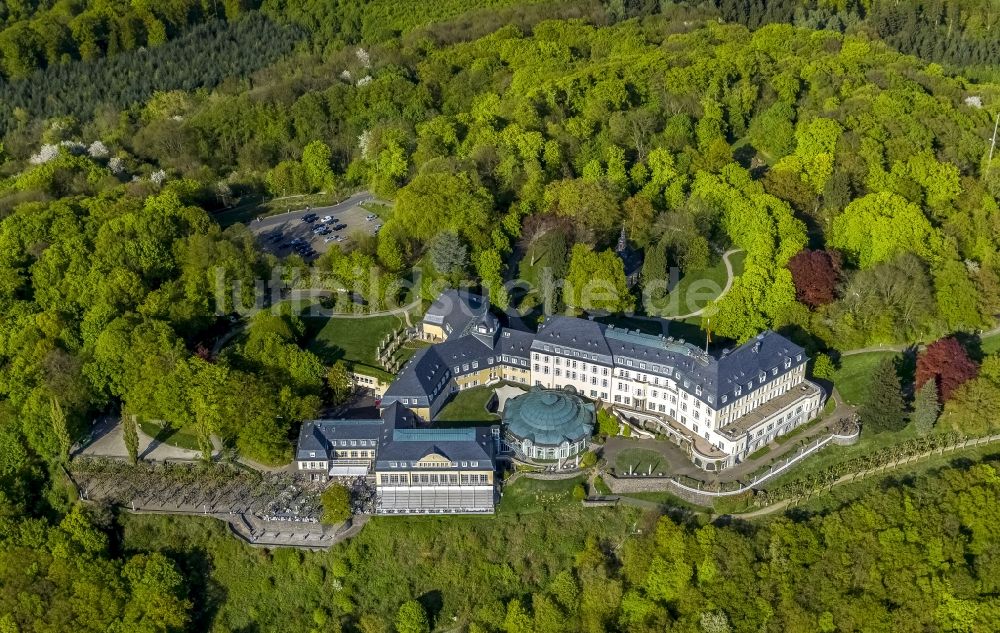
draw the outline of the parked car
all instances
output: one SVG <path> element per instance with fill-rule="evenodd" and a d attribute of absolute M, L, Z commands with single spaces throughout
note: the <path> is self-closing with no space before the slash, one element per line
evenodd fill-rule
<path fill-rule="evenodd" d="M 324 244 L 327 244 L 333 241 L 335 241 L 340 237 L 338 236 L 328 236 L 323 239 Z"/>
<path fill-rule="evenodd" d="M 378 216 L 376 214 L 370 213 L 366 216 L 366 221 L 370 222 L 375 220 Z"/>
<path fill-rule="evenodd" d="M 321 222 L 326 223 L 333 221 L 335 219 L 330 215 L 325 215 L 321 220 Z"/>
<path fill-rule="evenodd" d="M 341 224 L 337 224 L 332 227 L 334 231 L 339 231 L 347 227 L 347 225 L 343 223 L 339 223 Z"/>

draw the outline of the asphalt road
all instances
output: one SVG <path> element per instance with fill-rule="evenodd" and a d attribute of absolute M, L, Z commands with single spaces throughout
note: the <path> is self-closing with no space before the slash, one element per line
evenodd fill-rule
<path fill-rule="evenodd" d="M 359 205 L 375 200 L 374 196 L 368 192 L 360 192 L 335 205 L 301 210 L 262 218 L 249 223 L 249 227 L 260 239 L 262 249 L 280 256 L 286 256 L 292 252 L 289 242 L 296 237 L 306 239 L 318 253 L 323 253 L 331 246 L 347 244 L 354 233 L 373 234 L 377 226 L 381 224 L 382 220 L 367 221 L 366 217 L 370 212 Z M 320 219 L 331 214 L 339 223 L 348 225 L 342 229 L 326 236 L 313 234 L 313 230 L 321 224 L 318 220 L 312 223 L 303 222 L 303 217 L 314 212 Z M 345 240 L 324 242 L 324 238 L 342 236 Z M 269 239 L 278 233 L 282 238 L 276 242 Z"/>

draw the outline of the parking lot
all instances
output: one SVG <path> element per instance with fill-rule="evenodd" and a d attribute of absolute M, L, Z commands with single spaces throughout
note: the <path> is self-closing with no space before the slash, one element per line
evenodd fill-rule
<path fill-rule="evenodd" d="M 252 221 L 249 226 L 258 237 L 263 250 L 283 257 L 295 252 L 297 246 L 305 261 L 311 261 L 331 247 L 347 245 L 351 240 L 352 236 L 359 233 L 374 234 L 383 221 L 378 218 L 366 219 L 372 213 L 359 205 L 375 200 L 371 193 L 361 192 L 336 205 L 303 210 L 267 217 Z M 311 222 L 304 219 L 312 215 L 317 217 Z M 317 229 L 322 229 L 325 234 L 316 234 Z M 324 221 L 327 216 L 332 219 Z M 306 248 L 311 249 L 301 253 Z"/>

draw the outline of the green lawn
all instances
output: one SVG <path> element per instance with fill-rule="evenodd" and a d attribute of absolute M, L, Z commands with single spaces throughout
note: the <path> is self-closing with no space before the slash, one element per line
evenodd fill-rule
<path fill-rule="evenodd" d="M 417 339 L 416 339 L 405 342 L 397 352 L 395 356 L 400 362 L 400 366 L 404 365 L 418 350 L 431 345 L 428 341 Z"/>
<path fill-rule="evenodd" d="M 594 480 L 594 488 L 596 493 L 600 495 L 611 495 L 612 492 L 610 488 L 601 476 L 597 476 Z"/>
<path fill-rule="evenodd" d="M 570 479 L 560 480 L 544 480 L 530 479 L 523 476 L 511 485 L 504 487 L 502 498 L 497 508 L 497 514 L 528 514 L 540 512 L 548 512 L 557 508 L 580 504 L 572 499 L 572 490 L 574 486 L 585 481 L 585 474 Z"/>
<path fill-rule="evenodd" d="M 200 450 L 197 434 L 193 428 L 183 427 L 176 429 L 165 429 L 160 425 L 154 422 L 148 421 L 139 421 L 140 430 L 145 434 L 155 439 L 155 441 L 175 447 L 193 450 Z"/>
<path fill-rule="evenodd" d="M 403 324 L 402 318 L 394 315 L 389 316 L 362 318 L 306 318 L 309 340 L 308 348 L 315 353 L 326 363 L 330 364 L 341 359 L 351 366 L 357 366 L 362 372 L 386 378 L 392 378 L 378 363 L 376 357 L 376 348 L 385 336 Z"/>
<path fill-rule="evenodd" d="M 632 448 L 621 451 L 617 456 L 614 465 L 616 473 L 626 473 L 630 472 L 644 474 L 651 472 L 655 475 L 666 472 L 668 464 L 665 458 L 658 452 L 640 448 Z"/>
<path fill-rule="evenodd" d="M 998 332 L 981 339 L 981 350 L 984 355 L 991 355 L 1000 352 L 1000 332 Z"/>
<path fill-rule="evenodd" d="M 493 396 L 498 385 L 482 386 L 469 389 L 456 393 L 435 418 L 435 422 L 462 422 L 493 423 L 500 419 L 497 415 L 486 410 L 486 405 Z"/>
<path fill-rule="evenodd" d="M 664 316 L 675 316 L 687 314 L 700 310 L 717 297 L 725 286 L 727 279 L 727 273 L 724 261 L 720 258 L 714 265 L 704 269 L 686 272 L 679 280 L 677 284 L 664 301 L 659 312 Z M 738 252 L 730 256 L 730 261 L 733 267 L 734 276 L 741 274 L 744 268 L 745 258 L 745 252 Z"/>
<path fill-rule="evenodd" d="M 872 352 L 868 353 L 841 357 L 841 367 L 836 371 L 833 380 L 835 386 L 845 401 L 851 404 L 858 404 L 864 399 L 871 376 L 877 366 L 882 360 L 899 356 L 896 352 Z"/>

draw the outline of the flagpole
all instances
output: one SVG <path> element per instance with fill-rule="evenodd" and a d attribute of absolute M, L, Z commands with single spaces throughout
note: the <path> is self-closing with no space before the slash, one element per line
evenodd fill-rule
<path fill-rule="evenodd" d="M 707 319 L 706 333 L 705 354 L 708 355 L 708 349 L 710 338 L 710 318 Z"/>

